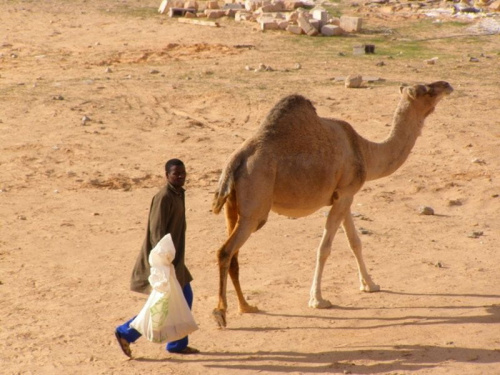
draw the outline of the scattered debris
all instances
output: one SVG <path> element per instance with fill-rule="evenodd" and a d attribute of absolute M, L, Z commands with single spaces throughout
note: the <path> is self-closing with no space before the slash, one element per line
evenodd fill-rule
<path fill-rule="evenodd" d="M 437 62 L 438 58 L 439 57 L 433 57 L 433 58 L 425 60 L 424 61 L 425 63 L 429 65 L 433 65 Z"/>
<path fill-rule="evenodd" d="M 478 238 L 484 235 L 483 231 L 475 231 L 471 232 L 468 236 L 470 238 Z"/>
<path fill-rule="evenodd" d="M 187 18 L 179 18 L 179 22 L 193 24 L 201 25 L 204 26 L 219 27 L 220 25 L 219 23 L 211 21 L 206 21 L 198 20 Z"/>
<path fill-rule="evenodd" d="M 91 119 L 87 116 L 85 116 L 87 115 L 83 116 L 81 122 L 83 127 L 84 126 L 88 123 L 87 122 L 91 121 Z"/>
<path fill-rule="evenodd" d="M 303 34 L 311 36 L 321 35 L 326 36 L 340 36 L 352 33 L 359 33 L 362 29 L 362 18 L 343 15 L 339 18 L 331 16 L 325 9 L 315 7 L 315 2 L 304 0 L 279 0 L 271 2 L 266 0 L 240 0 L 220 6 L 218 1 L 210 0 L 204 2 L 204 8 L 200 7 L 196 0 L 163 0 L 158 10 L 162 14 L 168 11 L 168 17 L 178 17 L 180 22 L 211 26 L 219 26 L 219 24 L 195 20 L 199 18 L 216 19 L 224 17 L 234 18 L 236 22 L 248 21 L 257 22 L 261 31 L 278 30 L 284 30 L 298 35 Z"/>
<path fill-rule="evenodd" d="M 366 235 L 371 235 L 372 233 L 371 231 L 365 228 L 360 227 L 359 230 L 361 234 Z"/>

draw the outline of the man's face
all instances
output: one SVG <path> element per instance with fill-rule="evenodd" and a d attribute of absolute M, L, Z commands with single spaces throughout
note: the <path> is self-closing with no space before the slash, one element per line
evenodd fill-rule
<path fill-rule="evenodd" d="M 175 166 L 171 166 L 167 174 L 167 181 L 173 186 L 177 188 L 179 188 L 183 186 L 185 182 L 186 175 L 186 171 L 184 166 L 174 165 Z"/>

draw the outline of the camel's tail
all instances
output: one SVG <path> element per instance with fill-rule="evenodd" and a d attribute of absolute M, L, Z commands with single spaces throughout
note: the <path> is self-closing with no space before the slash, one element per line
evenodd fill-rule
<path fill-rule="evenodd" d="M 235 174 L 240 166 L 244 159 L 244 155 L 240 152 L 231 156 L 220 176 L 218 186 L 214 196 L 214 199 L 212 205 L 212 209 L 215 214 L 219 214 L 227 200 L 229 196 L 234 189 L 234 182 Z"/>

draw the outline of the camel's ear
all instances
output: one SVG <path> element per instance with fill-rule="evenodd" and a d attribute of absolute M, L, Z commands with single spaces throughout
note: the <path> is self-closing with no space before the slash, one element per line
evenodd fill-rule
<path fill-rule="evenodd" d="M 407 94 L 410 99 L 414 99 L 413 100 L 426 94 L 428 94 L 428 90 L 427 86 L 421 85 L 416 85 L 407 88 Z"/>
<path fill-rule="evenodd" d="M 406 84 L 402 84 L 400 87 L 400 94 L 403 94 L 405 88 L 409 86 Z"/>

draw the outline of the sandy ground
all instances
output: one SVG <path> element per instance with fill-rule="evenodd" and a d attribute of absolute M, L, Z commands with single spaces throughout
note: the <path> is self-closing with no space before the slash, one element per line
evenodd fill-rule
<path fill-rule="evenodd" d="M 346 38 L 308 38 L 277 32 L 259 32 L 254 24 L 222 20 L 220 28 L 183 24 L 156 13 L 159 1 L 2 1 L 0 7 L 0 365 L 2 374 L 251 374 L 500 374 L 500 230 L 500 114 L 499 35 L 446 38 L 450 30 L 427 21 L 411 33 L 380 34 L 412 19 L 371 16 L 365 20 L 365 34 Z M 261 313 L 239 315 L 233 287 L 229 288 L 228 328 L 220 331 L 210 315 L 217 302 L 218 273 L 215 253 L 225 239 L 224 217 L 211 214 L 211 201 L 221 168 L 229 154 L 252 134 L 273 104 L 285 95 L 297 92 L 311 99 L 321 116 L 342 117 L 369 139 L 383 140 L 387 135 L 401 84 L 448 80 L 456 89 L 431 115 L 407 162 L 392 176 L 366 184 L 354 201 L 355 222 L 363 237 L 365 262 L 382 292 L 370 294 L 359 292 L 355 262 L 342 233 L 336 236 L 323 279 L 323 295 L 335 305 L 330 310 L 309 309 L 307 302 L 327 207 L 306 218 L 293 219 L 272 214 L 266 226 L 249 239 L 240 254 L 242 287 L 250 302 L 259 306 Z M 200 355 L 185 357 L 166 353 L 163 346 L 142 339 L 132 346 L 135 359 L 127 360 L 114 340 L 113 328 L 139 312 L 146 297 L 128 291 L 129 275 L 144 235 L 150 199 L 163 183 L 162 167 L 171 156 L 184 159 L 189 173 L 187 187 L 187 262 L 194 277 L 194 314 L 200 329 L 190 336 L 190 343 L 202 351 Z M 384 78 L 383 82 L 366 84 L 364 89 L 347 89 L 334 79 L 352 73 Z M 375 55 L 352 56 L 352 45 L 378 35 L 383 46 Z M 399 42 L 426 38 L 423 51 L 415 56 L 396 53 Z M 275 71 L 255 72 L 244 69 L 258 64 L 270 65 Z M 420 206 L 432 206 L 435 216 L 419 215 Z M 432 66 L 422 61 L 436 56 L 440 59 Z"/>

